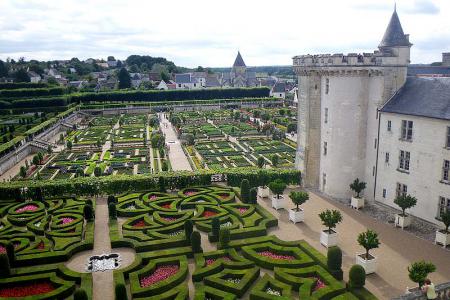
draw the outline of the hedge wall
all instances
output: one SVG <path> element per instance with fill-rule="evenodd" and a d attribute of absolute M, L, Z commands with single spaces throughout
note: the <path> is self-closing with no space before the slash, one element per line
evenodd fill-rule
<path fill-rule="evenodd" d="M 63 95 L 66 91 L 66 89 L 61 87 L 52 87 L 50 88 L 33 88 L 11 89 L 6 89 L 0 90 L 0 98 L 10 98 L 14 97 L 16 98 L 23 97 L 50 96 Z"/>
<path fill-rule="evenodd" d="M 128 101 L 142 102 L 169 101 L 192 100 L 224 99 L 245 98 L 269 97 L 269 88 L 264 87 L 260 88 L 241 88 L 219 89 L 178 90 L 158 91 L 157 90 L 143 91 L 123 91 L 115 92 L 93 93 L 75 94 L 71 96 L 71 101 L 80 103 L 99 102 L 115 102 Z"/>
<path fill-rule="evenodd" d="M 28 89 L 43 88 L 47 88 L 51 86 L 46 83 L 0 83 L 0 90 L 5 90 L 24 89 Z"/>

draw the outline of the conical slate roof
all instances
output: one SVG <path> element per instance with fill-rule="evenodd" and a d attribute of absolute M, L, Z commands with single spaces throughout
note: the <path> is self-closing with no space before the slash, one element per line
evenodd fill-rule
<path fill-rule="evenodd" d="M 395 9 L 393 13 L 389 23 L 379 47 L 386 47 L 407 46 L 411 46 L 407 38 L 404 33 L 398 16 Z"/>
<path fill-rule="evenodd" d="M 242 57 L 239 51 L 238 52 L 237 56 L 233 65 L 233 67 L 246 67 L 246 66 Z"/>

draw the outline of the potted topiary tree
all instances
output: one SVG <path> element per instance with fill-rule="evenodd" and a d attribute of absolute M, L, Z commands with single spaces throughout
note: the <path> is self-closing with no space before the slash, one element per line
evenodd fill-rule
<path fill-rule="evenodd" d="M 366 183 L 356 178 L 350 186 L 350 189 L 356 193 L 356 196 L 352 196 L 351 199 L 351 207 L 357 209 L 364 207 L 365 202 L 364 198 L 360 196 L 360 194 L 366 187 Z"/>
<path fill-rule="evenodd" d="M 380 244 L 377 233 L 373 231 L 368 229 L 367 231 L 360 233 L 357 240 L 360 246 L 362 246 L 366 251 L 365 253 L 356 255 L 356 264 L 361 265 L 364 269 L 366 274 L 370 274 L 376 272 L 377 266 L 377 262 L 376 257 L 370 254 L 369 251 L 372 249 L 378 248 Z"/>
<path fill-rule="evenodd" d="M 435 243 L 438 244 L 442 244 L 444 248 L 448 245 L 450 244 L 450 233 L 449 229 L 450 225 L 450 210 L 448 210 L 442 214 L 441 215 L 441 220 L 444 225 L 445 228 L 442 230 L 437 230 L 436 232 Z"/>
<path fill-rule="evenodd" d="M 290 192 L 289 196 L 294 204 L 296 205 L 296 208 L 290 209 L 289 212 L 289 220 L 293 222 L 294 224 L 298 222 L 303 222 L 304 220 L 304 211 L 299 206 L 306 202 L 309 198 L 309 196 L 307 192 L 299 191 L 301 192 L 293 191 L 291 192 Z"/>
<path fill-rule="evenodd" d="M 274 194 L 272 198 L 272 207 L 276 209 L 277 210 L 283 208 L 285 208 L 286 204 L 285 205 L 285 200 L 282 194 L 286 188 L 286 184 L 280 179 L 277 179 L 269 184 L 269 188 L 272 192 Z"/>
<path fill-rule="evenodd" d="M 410 226 L 411 222 L 411 217 L 406 214 L 405 211 L 407 209 L 415 206 L 417 202 L 416 198 L 410 195 L 401 195 L 397 197 L 396 197 L 394 201 L 394 203 L 398 205 L 401 208 L 402 212 L 401 214 L 396 214 L 395 217 L 395 226 L 398 227 L 404 228 Z"/>
<path fill-rule="evenodd" d="M 437 269 L 433 263 L 422 260 L 417 262 L 412 263 L 412 265 L 408 267 L 409 277 L 413 282 L 418 283 L 419 287 L 420 288 L 421 288 L 425 280 L 428 276 L 428 274 L 433 272 Z"/>
<path fill-rule="evenodd" d="M 323 225 L 327 227 L 327 229 L 323 230 L 320 237 L 320 243 L 326 247 L 337 246 L 338 233 L 332 228 L 336 228 L 336 225 L 342 221 L 342 214 L 337 210 L 331 210 L 327 209 L 319 214 L 321 220 Z"/>
<path fill-rule="evenodd" d="M 269 196 L 269 189 L 267 186 L 267 182 L 269 181 L 268 176 L 265 172 L 262 172 L 260 176 L 260 178 L 262 182 L 262 186 L 259 186 L 258 189 L 258 197 L 263 198 L 268 198 Z"/>

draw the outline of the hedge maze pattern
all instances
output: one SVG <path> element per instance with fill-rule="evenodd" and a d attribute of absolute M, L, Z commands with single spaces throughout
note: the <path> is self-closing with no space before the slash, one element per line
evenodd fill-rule
<path fill-rule="evenodd" d="M 12 244 L 14 248 L 14 258 L 10 259 L 11 271 L 10 275 L 0 280 L 0 297 L 21 297 L 33 295 L 33 299 L 65 298 L 71 295 L 77 286 L 82 286 L 90 295 L 92 288 L 91 274 L 81 274 L 68 270 L 62 262 L 66 261 L 75 253 L 93 248 L 94 223 L 85 221 L 83 211 L 86 201 L 73 198 L 62 198 L 18 203 L 5 201 L 0 202 L 0 253 L 6 253 L 8 244 Z"/>
<path fill-rule="evenodd" d="M 354 295 L 346 291 L 345 283 L 335 279 L 327 270 L 326 258 L 304 241 L 284 242 L 273 236 L 267 236 L 267 228 L 277 225 L 277 221 L 273 216 L 258 205 L 241 203 L 234 189 L 223 187 L 196 187 L 182 190 L 176 194 L 161 192 L 154 192 L 129 194 L 119 197 L 117 205 L 118 221 L 110 220 L 110 236 L 114 247 L 131 246 L 137 250 L 137 258 L 133 264 L 124 269 L 114 271 L 114 283 L 128 285 L 133 299 L 312 299 L 357 299 Z M 184 224 L 188 219 L 194 223 L 194 231 L 204 232 L 212 244 L 219 240 L 212 233 L 212 218 L 219 218 L 221 227 L 230 229 L 231 242 L 224 246 L 217 245 L 217 250 L 213 251 L 195 253 L 185 236 Z M 189 287 L 190 280 L 194 286 Z"/>

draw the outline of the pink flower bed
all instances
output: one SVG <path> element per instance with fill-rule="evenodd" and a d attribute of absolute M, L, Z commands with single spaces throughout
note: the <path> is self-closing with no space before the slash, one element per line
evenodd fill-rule
<path fill-rule="evenodd" d="M 240 213 L 240 214 L 244 214 L 248 209 L 249 208 L 243 207 L 239 207 L 238 209 Z"/>
<path fill-rule="evenodd" d="M 20 213 L 30 211 L 36 211 L 38 208 L 38 206 L 33 204 L 29 204 L 27 205 L 26 205 L 20 208 L 15 210 L 16 213 Z"/>
<path fill-rule="evenodd" d="M 315 288 L 314 286 L 313 291 L 316 291 L 327 286 L 326 285 L 323 281 L 322 282 L 320 278 L 316 277 L 313 277 L 315 278 L 311 278 L 317 280 L 316 283 Z"/>
<path fill-rule="evenodd" d="M 271 252 L 266 250 L 267 251 L 258 252 L 259 255 L 273 259 L 280 260 L 294 260 L 295 258 L 294 256 L 288 255 L 282 255 Z"/>
<path fill-rule="evenodd" d="M 6 248 L 4 246 L 0 245 L 0 254 L 2 254 L 6 253 Z"/>
<path fill-rule="evenodd" d="M 139 220 L 139 221 L 133 224 L 133 227 L 138 228 L 145 227 L 146 225 L 144 221 L 143 220 Z"/>
<path fill-rule="evenodd" d="M 197 194 L 197 191 L 193 190 L 187 190 L 189 191 L 185 191 L 184 194 L 185 195 L 187 196 L 191 196 Z"/>
<path fill-rule="evenodd" d="M 214 216 L 218 214 L 217 212 L 207 210 L 203 212 L 202 217 L 208 218 Z"/>
<path fill-rule="evenodd" d="M 44 250 L 45 248 L 45 246 L 43 242 L 41 241 L 36 248 L 40 250 Z"/>
<path fill-rule="evenodd" d="M 156 200 L 158 197 L 155 195 L 151 195 L 149 199 L 152 200 Z"/>
<path fill-rule="evenodd" d="M 25 283 L 19 283 L 11 286 L 5 287 L 0 289 L 0 297 L 10 298 L 23 297 L 48 293 L 54 290 L 54 288 L 51 282 L 29 282 Z"/>
<path fill-rule="evenodd" d="M 163 266 L 158 266 L 154 271 L 152 274 L 145 276 L 140 278 L 140 286 L 143 287 L 147 287 L 152 285 L 153 284 L 169 278 L 174 275 L 179 271 L 179 266 L 177 265 L 167 265 Z"/>
<path fill-rule="evenodd" d="M 227 256 L 223 256 L 223 257 L 216 258 L 206 259 L 206 266 L 208 266 L 214 263 L 216 260 L 221 258 L 222 259 L 225 261 L 231 261 L 231 258 Z"/>
<path fill-rule="evenodd" d="M 162 221 L 163 220 L 167 222 L 172 222 L 176 220 L 177 220 L 177 218 L 171 217 L 162 217 Z"/>
<path fill-rule="evenodd" d="M 63 217 L 61 220 L 61 224 L 63 225 L 67 224 L 72 223 L 75 219 L 71 217 Z"/>

